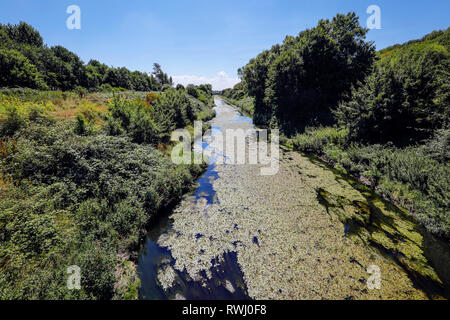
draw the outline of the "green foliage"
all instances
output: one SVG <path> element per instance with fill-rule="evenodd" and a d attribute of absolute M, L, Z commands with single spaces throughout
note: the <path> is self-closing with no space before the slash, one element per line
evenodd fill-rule
<path fill-rule="evenodd" d="M 187 85 L 186 90 L 188 94 L 195 98 L 198 98 L 199 94 L 196 87 L 192 84 L 188 84 L 190 85 Z"/>
<path fill-rule="evenodd" d="M 20 114 L 20 113 L 17 107 L 10 107 L 8 111 L 7 112 L 7 116 L 5 120 L 0 124 L 0 135 L 3 136 L 11 136 L 17 131 L 21 128 L 26 125 L 26 121 L 24 115 Z"/>
<path fill-rule="evenodd" d="M 170 130 L 177 128 L 182 128 L 189 124 L 191 124 L 195 118 L 195 111 L 193 106 L 190 100 L 184 92 L 173 89 L 169 89 L 162 94 L 159 100 L 155 104 L 155 119 L 161 120 L 167 118 L 171 120 L 172 124 Z"/>
<path fill-rule="evenodd" d="M 32 88 L 45 89 L 46 85 L 38 71 L 35 65 L 32 64 L 28 58 L 18 51 L 5 49 L 0 48 L 0 68 L 2 71 L 0 75 L 0 87 L 27 87 Z"/>
<path fill-rule="evenodd" d="M 22 21 L 16 25 L 6 24 L 8 25 L 0 25 L 0 30 L 4 30 L 9 38 L 13 41 L 18 43 L 25 44 L 36 47 L 43 47 L 43 40 L 38 31 L 31 26 L 26 23 Z"/>
<path fill-rule="evenodd" d="M 167 75 L 167 74 L 163 72 L 161 67 L 158 63 L 154 63 L 153 68 L 153 74 L 158 85 L 158 89 L 162 91 L 164 91 L 167 89 L 172 87 L 173 83 L 172 78 Z"/>
<path fill-rule="evenodd" d="M 119 135 L 126 132 L 131 138 L 133 142 L 142 143 L 156 144 L 159 138 L 159 130 L 152 119 L 151 114 L 152 108 L 140 101 L 124 99 L 117 96 L 115 96 L 111 102 L 110 107 L 110 118 L 108 116 L 106 128 L 107 132 L 112 135 Z"/>
<path fill-rule="evenodd" d="M 54 90 L 58 89 L 66 91 L 81 87 L 92 91 L 101 88 L 109 91 L 114 87 L 130 90 L 143 91 L 159 90 L 166 83 L 171 83 L 171 79 L 159 69 L 159 73 L 154 76 L 143 72 L 136 71 L 132 72 L 125 68 L 113 68 L 92 59 L 88 64 L 84 64 L 77 55 L 61 46 L 48 47 L 43 45 L 43 40 L 38 31 L 23 21 L 16 25 L 0 25 L 0 67 L 2 71 L 0 78 L 0 87 L 23 87 L 41 89 L 49 88 Z"/>
<path fill-rule="evenodd" d="M 353 88 L 351 98 L 348 102 L 341 103 L 335 113 L 340 123 L 349 127 L 352 140 L 376 143 L 383 143 L 391 141 L 399 145 L 412 144 L 430 137 L 437 129 L 446 128 L 450 125 L 450 48 L 438 43 L 439 37 L 433 40 L 417 41 L 380 52 L 381 60 L 376 64 L 374 72 L 365 80 L 364 85 L 358 88 Z M 450 34 L 450 28 L 441 35 Z"/>
<path fill-rule="evenodd" d="M 242 113 L 253 118 L 254 114 L 254 109 L 255 101 L 253 97 L 251 97 L 247 94 L 246 85 L 242 80 L 232 88 L 226 89 L 220 92 L 220 95 L 230 102 L 238 107 Z"/>
<path fill-rule="evenodd" d="M 434 32 L 418 40 L 384 49 L 375 56 L 373 45 L 364 41 L 367 30 L 361 28 L 354 14 L 336 16 L 332 21 L 321 20 L 317 27 L 300 33 L 297 37 L 287 37 L 282 45 L 276 45 L 260 54 L 238 71 L 243 81 L 231 89 L 220 92 L 224 97 L 244 110 L 243 104 L 247 95 L 254 97 L 254 123 L 262 125 L 280 127 L 285 135 L 280 136 L 281 142 L 297 150 L 318 155 L 343 170 L 356 176 L 407 208 L 432 233 L 450 239 L 449 190 L 449 164 L 450 60 L 449 49 L 450 29 Z M 333 123 L 338 122 L 338 128 L 314 126 Z"/>
<path fill-rule="evenodd" d="M 379 53 L 381 60 L 377 63 L 373 72 L 365 81 L 364 85 L 357 89 L 352 89 L 352 98 L 347 103 L 341 103 L 335 113 L 340 123 L 349 127 L 352 140 L 376 143 L 383 143 L 390 141 L 398 145 L 414 144 L 432 136 L 437 129 L 446 128 L 450 125 L 450 46 L 442 44 L 442 38 L 450 36 L 450 28 L 443 32 L 438 32 L 439 36 L 432 36 L 416 41 L 383 50 Z"/>
<path fill-rule="evenodd" d="M 305 152 L 319 153 L 323 150 L 325 146 L 330 145 L 343 145 L 346 141 L 348 133 L 348 130 L 344 129 L 338 129 L 330 127 L 321 127 L 319 128 L 307 128 L 304 134 L 299 134 L 292 139 L 292 144 L 295 149 Z"/>
<path fill-rule="evenodd" d="M 242 99 L 247 96 L 247 94 L 245 85 L 246 84 L 242 81 L 238 83 L 232 88 L 226 89 L 221 92 L 221 95 L 227 98 L 235 100 L 239 100 Z"/>
<path fill-rule="evenodd" d="M 123 68 L 111 68 L 94 60 L 85 65 L 75 54 L 60 46 L 49 48 L 43 44 L 38 32 L 23 22 L 19 26 L 0 25 L 0 86 L 18 86 L 31 88 L 5 88 L 0 90 L 0 270 L 0 299 L 111 299 L 137 296 L 134 268 L 129 268 L 128 278 L 122 276 L 118 266 L 129 261 L 129 254 L 137 249 L 148 224 L 162 209 L 180 199 L 205 167 L 197 165 L 174 165 L 166 155 L 155 149 L 156 145 L 163 150 L 171 129 L 190 126 L 197 117 L 211 117 L 212 86 L 206 85 L 195 88 L 199 93 L 198 99 L 191 97 L 183 90 L 172 89 L 172 79 L 158 67 L 152 76 Z M 81 266 L 81 290 L 69 290 L 66 285 L 67 269 L 71 265 Z M 60 112 L 71 121 L 53 121 L 47 114 Z M 71 91 L 37 91 L 46 87 Z M 163 89 L 164 93 L 145 95 L 149 91 Z M 109 112 L 105 114 L 106 110 L 105 102 L 110 100 Z M 98 88 L 104 89 L 99 93 L 87 92 Z M 125 91 L 131 89 L 145 92 Z"/>
<path fill-rule="evenodd" d="M 206 121 L 211 119 L 215 114 L 209 103 L 213 95 L 209 96 L 206 104 L 199 100 L 189 96 L 184 90 L 178 90 L 171 88 L 159 94 L 149 93 L 146 97 L 146 101 L 125 99 L 115 96 L 110 103 L 110 116 L 107 117 L 106 130 L 110 135 L 119 135 L 126 133 L 135 143 L 146 143 L 155 145 L 159 143 L 168 143 L 172 130 L 183 128 L 192 124 L 195 119 Z"/>
<path fill-rule="evenodd" d="M 33 122 L 13 135 L 17 146 L 2 157 L 2 177 L 12 179 L 15 183 L 7 186 L 0 202 L 0 266 L 2 270 L 0 277 L 0 299 L 69 299 L 80 298 L 109 299 L 115 297 L 115 284 L 120 280 L 116 278 L 117 254 L 126 252 L 136 247 L 150 219 L 162 208 L 180 197 L 190 186 L 193 179 L 200 171 L 200 166 L 175 166 L 168 158 L 148 144 L 135 144 L 127 137 L 106 135 L 100 132 L 79 136 L 74 131 L 75 124 L 71 122 L 61 122 L 47 123 Z M 73 264 L 80 266 L 82 274 L 82 290 L 69 291 L 66 287 L 66 268 Z M 133 127 L 133 116 L 129 127 Z"/>
<path fill-rule="evenodd" d="M 296 38 L 287 36 L 282 45 L 277 45 L 259 55 L 245 66 L 242 72 L 243 80 L 247 87 L 249 95 L 255 97 L 255 106 L 254 119 L 257 124 L 277 126 L 287 133 L 292 134 L 310 125 L 319 124 L 329 124 L 334 121 L 330 111 L 345 95 L 351 86 L 356 84 L 368 74 L 375 56 L 375 50 L 372 43 L 364 41 L 367 31 L 359 25 L 358 17 L 353 13 L 345 15 L 339 14 L 331 20 L 320 20 L 317 27 L 301 32 Z"/>
<path fill-rule="evenodd" d="M 426 142 L 423 147 L 425 153 L 434 159 L 440 162 L 444 163 L 448 163 L 450 160 L 450 129 L 441 129 L 436 131 L 434 137 Z"/>
<path fill-rule="evenodd" d="M 79 259 L 79 268 L 86 271 L 82 273 L 82 285 L 86 292 L 90 297 L 103 300 L 107 300 L 113 298 L 114 292 L 114 285 L 116 281 L 114 273 L 114 268 L 112 268 L 117 262 L 113 251 L 95 244 L 88 242 L 83 249 L 81 256 Z"/>
<path fill-rule="evenodd" d="M 82 114 L 78 114 L 76 118 L 76 125 L 74 129 L 75 133 L 82 135 L 86 134 L 87 130 L 87 126 L 86 121 L 83 115 Z"/>

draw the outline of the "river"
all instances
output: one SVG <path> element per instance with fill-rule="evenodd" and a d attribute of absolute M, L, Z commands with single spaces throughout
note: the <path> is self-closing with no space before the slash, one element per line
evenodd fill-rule
<path fill-rule="evenodd" d="M 177 207 L 168 215 L 163 215 L 149 231 L 145 244 L 139 256 L 138 271 L 141 282 L 139 293 L 140 299 L 422 299 L 447 297 L 448 292 L 450 256 L 448 245 L 435 239 L 415 224 L 404 211 L 385 201 L 368 189 L 317 161 L 283 148 L 280 153 L 279 169 L 277 175 L 261 175 L 261 165 L 247 164 L 236 165 L 211 163 L 201 178 L 195 191 L 185 196 Z M 237 109 L 219 98 L 215 98 L 217 116 L 211 121 L 213 136 L 228 129 L 254 129 L 251 119 L 240 114 Z M 208 140 L 201 145 L 205 148 L 212 148 Z"/>

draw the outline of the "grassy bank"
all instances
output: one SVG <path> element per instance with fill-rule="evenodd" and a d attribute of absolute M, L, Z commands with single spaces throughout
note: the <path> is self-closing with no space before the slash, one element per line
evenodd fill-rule
<path fill-rule="evenodd" d="M 238 108 L 242 113 L 243 114 L 249 117 L 253 117 L 254 107 L 254 99 L 250 97 L 247 96 L 242 99 L 239 99 L 239 100 L 227 97 L 228 96 L 221 95 L 222 98 L 232 104 L 238 107 Z"/>
<path fill-rule="evenodd" d="M 280 137 L 280 143 L 300 152 L 319 157 L 333 167 L 341 170 L 355 177 L 361 182 L 377 191 L 389 200 L 408 210 L 412 216 L 432 233 L 447 240 L 450 240 L 450 217 L 448 213 L 450 209 L 450 165 L 448 161 L 450 157 L 450 130 L 439 130 L 434 137 L 419 145 L 404 147 L 397 147 L 392 144 L 366 144 L 351 142 L 348 128 L 330 127 L 318 127 L 316 128 L 307 128 L 304 133 L 288 138 L 284 136 Z M 237 106 L 246 116 L 252 116 L 251 112 L 245 112 L 245 110 L 254 110 L 249 97 L 245 96 L 239 100 L 223 96 L 225 100 Z"/>
<path fill-rule="evenodd" d="M 22 90 L 2 91 L 0 107 L 0 159 L 1 163 L 0 192 L 0 299 L 137 299 L 139 283 L 135 269 L 137 250 L 149 224 L 157 214 L 178 200 L 191 186 L 204 169 L 203 165 L 174 165 L 169 157 L 172 146 L 169 133 L 172 129 L 192 126 L 193 120 L 213 118 L 211 93 L 205 91 L 206 103 L 191 96 L 183 90 L 170 89 L 159 93 L 123 92 L 119 95 L 93 93 L 83 97 L 71 92 L 49 92 Z M 67 268 L 72 265 L 80 266 L 81 273 L 81 290 L 69 290 L 66 284 L 68 277 Z"/>
<path fill-rule="evenodd" d="M 316 155 L 336 168 L 344 171 L 356 177 L 362 182 L 408 210 L 414 217 L 432 233 L 443 238 L 450 239 L 450 219 L 448 215 L 450 202 L 450 166 L 448 162 L 448 147 L 450 135 L 448 131 L 441 131 L 427 143 L 423 145 L 400 148 L 390 145 L 366 145 L 348 142 L 348 130 L 329 127 L 308 128 L 305 133 L 296 136 L 290 139 L 284 137 L 280 139 L 282 143 L 304 153 Z"/>

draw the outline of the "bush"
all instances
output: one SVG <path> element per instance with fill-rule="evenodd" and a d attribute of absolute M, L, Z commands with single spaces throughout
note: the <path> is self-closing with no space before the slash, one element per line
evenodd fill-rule
<path fill-rule="evenodd" d="M 149 105 L 153 105 L 153 103 L 155 103 L 160 97 L 160 95 L 156 93 L 152 92 L 151 92 L 147 94 L 145 99 L 148 106 Z"/>
<path fill-rule="evenodd" d="M 20 113 L 18 108 L 16 107 L 11 107 L 7 112 L 7 116 L 5 120 L 1 123 L 0 130 L 0 135 L 3 136 L 11 136 L 17 131 L 24 126 L 25 126 L 26 122 L 24 115 Z"/>
<path fill-rule="evenodd" d="M 88 242 L 83 249 L 83 253 L 79 259 L 78 264 L 81 270 L 81 275 L 82 285 L 88 295 L 95 299 L 104 300 L 108 300 L 112 298 L 114 294 L 114 285 L 116 281 L 114 273 L 116 263 L 117 263 L 115 255 L 112 251 Z"/>
<path fill-rule="evenodd" d="M 83 135 L 87 133 L 87 126 L 85 118 L 82 114 L 78 114 L 76 117 L 76 124 L 74 130 L 75 133 L 81 135 Z"/>
<path fill-rule="evenodd" d="M 436 131 L 433 138 L 428 140 L 423 147 L 425 155 L 426 154 L 442 163 L 447 163 L 450 159 L 450 129 L 442 129 Z"/>
<path fill-rule="evenodd" d="M 191 123 L 195 118 L 195 111 L 190 101 L 187 97 L 184 92 L 178 91 L 174 89 L 169 89 L 162 94 L 160 98 L 155 105 L 155 119 L 171 118 L 173 124 L 172 128 L 182 128 Z"/>
<path fill-rule="evenodd" d="M 188 94 L 195 98 L 198 98 L 199 94 L 195 86 L 191 84 L 189 84 L 188 86 L 187 84 L 186 90 Z"/>
<path fill-rule="evenodd" d="M 75 134 L 76 123 L 70 122 L 47 123 L 34 122 L 16 132 L 12 138 L 16 140 L 15 147 L 7 150 L 2 158 L 2 177 L 7 181 L 13 180 L 17 186 L 8 185 L 0 203 L 0 264 L 2 271 L 0 278 L 0 298 L 44 298 L 63 299 L 84 298 L 107 299 L 115 296 L 117 254 L 136 248 L 139 239 L 145 232 L 145 227 L 155 213 L 179 198 L 189 189 L 194 176 L 200 174 L 200 166 L 176 166 L 163 154 L 149 145 L 133 143 L 129 137 L 119 136 L 109 136 L 99 131 L 88 135 L 80 136 Z M 66 267 L 73 264 L 80 266 L 82 274 L 82 291 L 65 290 Z M 137 129 L 133 112 L 130 121 L 130 130 Z"/>
<path fill-rule="evenodd" d="M 343 145 L 346 141 L 348 133 L 348 130 L 344 129 L 338 129 L 330 127 L 322 127 L 318 128 L 307 128 L 304 134 L 299 134 L 292 139 L 292 144 L 295 149 L 300 151 L 307 152 L 321 153 L 326 145 L 330 144 L 337 145 Z"/>

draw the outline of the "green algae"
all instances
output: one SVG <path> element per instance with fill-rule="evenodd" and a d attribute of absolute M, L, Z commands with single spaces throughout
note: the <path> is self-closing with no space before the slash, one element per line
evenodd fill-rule
<path fill-rule="evenodd" d="M 217 166 L 219 178 L 212 183 L 219 201 L 211 204 L 186 198 L 172 214 L 173 230 L 160 236 L 157 241 L 160 246 L 169 249 L 175 261 L 173 267 L 176 272 L 185 271 L 194 281 L 205 282 L 215 278 L 213 273 L 217 263 L 230 270 L 221 258 L 227 252 L 235 253 L 239 267 L 242 271 L 243 281 L 232 281 L 233 287 L 243 290 L 252 299 L 414 299 L 439 298 L 440 294 L 427 288 L 425 284 L 436 283 L 437 289 L 441 289 L 448 263 L 444 260 L 440 264 L 435 262 L 430 251 L 437 257 L 441 256 L 439 246 L 411 220 L 406 212 L 374 197 L 371 189 L 359 184 L 343 173 L 331 170 L 315 159 L 310 159 L 282 147 L 280 169 L 276 176 L 259 176 L 259 166 Z M 382 281 L 381 289 L 373 290 L 369 289 L 366 282 L 369 276 L 366 269 L 371 265 L 380 266 Z M 226 114 L 222 114 L 217 125 L 228 126 Z M 258 245 L 254 241 L 254 236 L 258 236 Z"/>
<path fill-rule="evenodd" d="M 344 173 L 327 167 L 314 158 L 314 162 L 334 172 L 337 181 L 345 181 L 361 193 L 365 201 L 352 201 L 341 194 L 336 195 L 321 188 L 316 189 L 318 201 L 325 206 L 328 213 L 333 214 L 347 227 L 346 235 L 359 242 L 369 245 L 398 263 L 409 275 L 415 283 L 424 288 L 430 298 L 437 299 L 444 297 L 448 298 L 450 281 L 448 267 L 450 263 L 450 253 L 449 246 L 442 241 L 437 239 L 422 227 L 418 225 L 407 211 L 385 200 L 369 188 L 359 183 Z"/>

